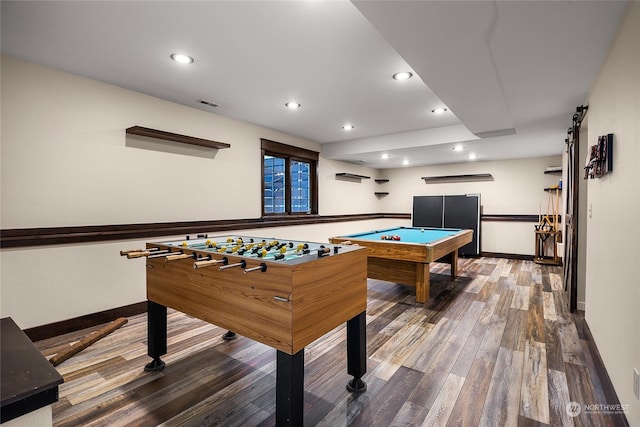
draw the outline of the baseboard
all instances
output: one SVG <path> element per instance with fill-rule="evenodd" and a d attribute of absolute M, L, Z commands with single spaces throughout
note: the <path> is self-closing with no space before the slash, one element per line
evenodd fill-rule
<path fill-rule="evenodd" d="M 128 317 L 146 312 L 147 308 L 147 303 L 145 301 L 129 305 L 115 308 L 74 318 L 49 324 L 31 328 L 24 330 L 25 334 L 34 342 L 91 327 L 110 322 L 120 317 Z"/>
<path fill-rule="evenodd" d="M 508 253 L 486 252 L 481 252 L 481 256 L 484 257 L 501 258 L 521 260 L 529 261 L 533 261 L 534 257 L 533 255 L 515 254 Z"/>
<path fill-rule="evenodd" d="M 584 339 L 589 349 L 589 351 L 593 360 L 594 367 L 601 381 L 602 391 L 607 403 L 615 405 L 620 403 L 620 402 L 612 382 L 609 376 L 605 365 L 597 348 L 596 344 L 589 327 L 584 317 L 584 313 L 579 313 L 575 317 L 579 335 Z M 629 427 L 630 425 L 624 413 L 616 414 L 615 426 Z M 581 318 L 581 322 L 576 321 Z"/>
<path fill-rule="evenodd" d="M 581 311 L 585 311 L 586 305 L 584 301 L 577 301 L 577 310 Z"/>

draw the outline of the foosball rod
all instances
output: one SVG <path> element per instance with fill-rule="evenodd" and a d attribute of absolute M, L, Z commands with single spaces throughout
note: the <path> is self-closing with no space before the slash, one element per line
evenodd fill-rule
<path fill-rule="evenodd" d="M 108 325 L 102 328 L 72 345 L 67 349 L 55 355 L 49 359 L 50 363 L 54 366 L 58 365 L 89 346 L 122 326 L 128 322 L 128 319 L 120 317 Z"/>
<path fill-rule="evenodd" d="M 167 256 L 172 254 L 172 251 L 169 249 L 165 250 L 148 251 L 136 252 L 131 252 L 126 255 L 128 259 L 139 258 L 143 257 L 152 258 Z"/>
<path fill-rule="evenodd" d="M 125 256 L 131 253 L 137 253 L 149 251 L 156 251 L 160 249 L 156 247 L 156 248 L 141 249 L 127 250 L 121 250 L 120 253 L 121 256 Z"/>
<path fill-rule="evenodd" d="M 166 262 L 183 259 L 191 258 L 194 257 L 190 254 L 182 253 L 174 253 L 176 254 L 172 254 L 165 256 L 165 262 Z"/>
<path fill-rule="evenodd" d="M 226 257 L 222 257 L 224 258 L 218 260 L 216 259 L 205 259 L 193 262 L 193 268 L 196 269 L 201 268 L 208 267 L 221 263 L 224 265 L 228 265 L 228 258 Z"/>

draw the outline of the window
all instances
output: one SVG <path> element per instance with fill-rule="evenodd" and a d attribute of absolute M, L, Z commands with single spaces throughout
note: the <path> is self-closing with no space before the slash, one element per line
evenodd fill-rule
<path fill-rule="evenodd" d="M 262 194 L 262 211 L 264 216 L 272 215 L 318 214 L 317 202 L 317 169 L 318 153 L 312 151 L 267 140 L 262 138 L 263 167 L 262 172 L 263 189 Z"/>

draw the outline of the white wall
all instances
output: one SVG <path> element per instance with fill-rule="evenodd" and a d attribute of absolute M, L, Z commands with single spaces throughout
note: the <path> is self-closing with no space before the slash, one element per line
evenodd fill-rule
<path fill-rule="evenodd" d="M 199 110 L 167 102 L 135 92 L 4 57 L 2 57 L 2 228 L 9 228 L 152 222 L 259 217 L 261 212 L 260 195 L 260 174 L 261 166 L 260 137 L 319 151 L 319 144 Z M 138 137 L 125 137 L 125 128 L 137 125 L 229 143 L 231 148 L 214 151 L 163 143 L 145 144 Z M 158 150 L 138 148 L 157 146 Z"/>
<path fill-rule="evenodd" d="M 512 214 L 537 215 L 541 211 L 543 215 L 547 212 L 550 194 L 543 189 L 558 184 L 561 175 L 544 174 L 545 167 L 562 165 L 562 156 L 558 156 L 500 161 L 473 162 L 427 167 L 405 168 L 379 171 L 379 175 L 390 179 L 389 183 L 382 185 L 392 185 L 391 194 L 383 199 L 383 212 L 411 212 L 413 196 L 427 195 L 481 193 L 482 214 Z M 482 222 L 481 235 L 481 251 L 488 252 L 533 255 L 535 251 L 534 223 Z M 433 183 L 426 184 L 420 177 L 479 173 L 491 173 L 494 179 L 490 181 L 473 181 Z"/>
<path fill-rule="evenodd" d="M 615 388 L 621 404 L 629 405 L 627 416 L 630 425 L 640 426 L 640 401 L 632 394 L 632 368 L 640 369 L 640 283 L 638 276 L 640 229 L 640 180 L 639 176 L 640 136 L 640 2 L 630 2 L 627 13 L 603 67 L 591 91 L 588 101 L 588 142 L 594 146 L 599 135 L 614 133 L 613 172 L 601 178 L 588 181 L 588 204 L 591 208 L 591 216 L 587 215 L 586 319 Z"/>
<path fill-rule="evenodd" d="M 319 199 L 321 215 L 332 215 L 350 213 L 374 213 L 381 212 L 381 201 L 373 194 L 380 189 L 374 181 L 377 171 L 369 167 L 331 160 L 321 157 L 319 165 Z M 335 174 L 344 172 L 370 177 L 370 179 L 360 179 L 362 180 L 336 178 Z"/>
<path fill-rule="evenodd" d="M 260 217 L 260 137 L 319 151 L 320 144 L 95 81 L 2 56 L 1 141 L 1 223 L 2 229 L 253 218 Z M 122 241 L 86 244 L 4 249 L 0 253 L 0 315 L 13 317 L 22 329 L 42 325 L 145 300 L 144 271 L 137 263 L 118 257 L 118 251 L 142 246 L 146 241 Z M 412 195 L 481 192 L 485 213 L 536 214 L 541 203 L 546 209 L 547 195 L 541 188 L 557 182 L 557 176 L 543 175 L 544 167 L 561 164 L 559 157 L 499 162 L 482 162 L 427 168 L 405 168 L 393 170 L 376 170 L 360 165 L 319 158 L 320 215 L 330 215 L 384 212 L 411 213 Z M 407 220 L 376 220 L 240 231 L 235 232 L 325 242 L 330 236 L 411 223 Z M 484 223 L 483 228 L 483 251 L 533 254 L 533 223 Z M 232 147 L 214 152 L 124 136 L 126 127 L 138 125 L 230 143 Z M 474 184 L 424 184 L 421 175 L 491 172 L 496 180 Z M 358 182 L 336 179 L 335 173 L 348 172 L 372 177 Z M 376 184 L 374 178 L 389 177 L 390 183 Z M 375 191 L 390 191 L 389 196 L 377 198 Z"/>
<path fill-rule="evenodd" d="M 1 268 L 0 275 L 1 290 L 0 307 L 0 317 L 12 317 L 16 324 L 23 329 L 47 324 L 84 315 L 140 302 L 146 300 L 144 259 L 129 260 L 118 255 L 120 250 L 144 248 L 146 242 L 184 239 L 184 235 L 146 239 L 86 244 L 48 246 L 32 248 L 3 249 L 0 255 Z M 302 240 L 327 243 L 330 237 L 401 225 L 411 225 L 406 222 L 388 219 L 267 228 L 234 231 L 230 234 Z M 219 232 L 214 235 L 226 235 Z"/>
<path fill-rule="evenodd" d="M 319 151 L 319 144 L 199 110 L 171 103 L 124 89 L 2 56 L 1 141 L 1 225 L 3 229 L 247 218 L 258 218 L 261 213 L 261 160 L 260 137 Z M 144 270 L 118 257 L 119 250 L 144 245 L 139 240 L 90 244 L 3 249 L 0 255 L 0 315 L 13 317 L 20 327 L 27 328 L 146 300 L 144 289 Z M 335 172 L 343 172 L 341 163 L 320 158 L 320 214 L 370 213 L 379 211 L 377 198 L 361 185 L 335 180 Z M 125 128 L 138 125 L 230 143 L 231 148 L 214 151 L 126 136 Z M 349 171 L 371 176 L 375 170 L 355 165 Z M 319 226 L 320 231 L 305 235 L 328 238 L 332 233 Z M 271 236 L 275 230 L 258 230 Z"/>

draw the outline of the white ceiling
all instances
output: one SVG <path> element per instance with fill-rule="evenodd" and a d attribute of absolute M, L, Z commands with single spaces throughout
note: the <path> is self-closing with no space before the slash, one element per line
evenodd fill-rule
<path fill-rule="evenodd" d="M 238 1 L 1 1 L 2 54 L 77 74 L 185 105 L 256 124 L 321 143 L 324 157 L 382 168 L 398 167 L 405 158 L 412 166 L 463 162 L 471 151 L 478 155 L 478 161 L 561 154 L 574 109 L 583 103 L 602 64 L 626 6 L 624 1 Z M 168 59 L 172 52 L 184 52 L 196 58 L 192 65 L 179 65 Z M 393 72 L 411 70 L 415 77 L 404 82 L 391 79 Z M 289 100 L 299 101 L 303 107 L 292 112 L 283 106 Z M 449 111 L 441 115 L 431 114 L 432 109 L 445 105 Z M 200 99 L 211 100 L 219 107 L 202 106 Z M 340 127 L 349 122 L 356 127 L 348 133 Z M 465 146 L 464 152 L 453 152 L 452 147 L 460 143 Z M 392 156 L 386 160 L 379 158 L 384 152 Z"/>

